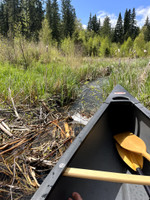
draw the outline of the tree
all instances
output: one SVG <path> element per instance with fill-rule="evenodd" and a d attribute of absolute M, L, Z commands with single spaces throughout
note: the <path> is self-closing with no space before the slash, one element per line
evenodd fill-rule
<path fill-rule="evenodd" d="M 71 0 L 62 0 L 62 28 L 64 37 L 72 37 L 73 34 L 75 30 L 75 21 L 76 17 L 75 10 L 71 4 Z"/>
<path fill-rule="evenodd" d="M 110 19 L 107 15 L 104 20 L 103 25 L 101 29 L 101 33 L 103 37 L 106 37 L 111 38 L 111 28 Z"/>
<path fill-rule="evenodd" d="M 92 30 L 96 33 L 98 33 L 100 29 L 100 21 L 97 20 L 97 18 L 96 14 L 95 14 L 92 19 Z"/>
<path fill-rule="evenodd" d="M 146 42 L 149 42 L 150 40 L 150 24 L 149 17 L 147 17 L 143 28 L 144 28 L 144 38 Z"/>
<path fill-rule="evenodd" d="M 52 19 L 51 24 L 52 34 L 52 38 L 58 42 L 60 42 L 60 18 L 59 9 L 58 5 L 57 0 L 53 0 L 52 7 Z"/>
<path fill-rule="evenodd" d="M 144 35 L 142 31 L 136 38 L 134 42 L 134 49 L 136 52 L 137 56 L 145 56 L 145 52 L 144 51 L 146 48 L 146 43 L 144 39 Z"/>
<path fill-rule="evenodd" d="M 131 15 L 130 29 L 130 36 L 132 39 L 133 40 L 136 38 L 139 33 L 139 29 L 136 24 L 136 18 L 135 9 L 134 7 Z"/>
<path fill-rule="evenodd" d="M 46 5 L 46 17 L 48 21 L 50 27 L 51 29 L 52 21 L 52 5 L 51 0 L 47 0 Z"/>
<path fill-rule="evenodd" d="M 102 40 L 101 45 L 99 50 L 100 52 L 100 56 L 109 57 L 110 55 L 110 39 L 107 37 L 106 37 Z"/>
<path fill-rule="evenodd" d="M 100 18 L 98 21 L 97 18 L 96 13 L 92 18 L 91 12 L 90 15 L 87 29 L 89 31 L 94 31 L 95 33 L 99 33 L 100 29 Z"/>
<path fill-rule="evenodd" d="M 92 30 L 92 14 L 90 12 L 90 15 L 88 23 L 87 30 L 90 31 Z"/>
<path fill-rule="evenodd" d="M 8 31 L 6 20 L 6 15 L 4 7 L 4 5 L 1 1 L 0 8 L 0 34 L 4 36 L 6 36 Z"/>
<path fill-rule="evenodd" d="M 40 30 L 40 34 L 39 34 L 41 42 L 42 40 L 44 44 L 47 45 L 51 44 L 52 38 L 51 32 L 52 32 L 49 26 L 48 20 L 45 18 L 42 23 L 42 29 Z"/>
<path fill-rule="evenodd" d="M 122 44 L 123 42 L 123 25 L 121 13 L 119 13 L 119 15 L 116 26 L 115 27 L 114 35 L 113 38 L 113 42 L 119 43 Z"/>
<path fill-rule="evenodd" d="M 124 40 L 127 40 L 130 35 L 130 31 L 131 17 L 131 11 L 129 8 L 129 12 L 126 8 L 124 19 Z"/>

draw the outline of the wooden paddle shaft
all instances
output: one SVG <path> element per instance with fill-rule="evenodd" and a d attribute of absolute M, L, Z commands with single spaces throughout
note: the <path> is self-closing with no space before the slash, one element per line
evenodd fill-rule
<path fill-rule="evenodd" d="M 91 170 L 75 168 L 67 168 L 63 174 L 65 176 L 80 178 L 96 180 L 106 181 L 111 182 L 126 183 L 133 184 L 146 185 L 150 185 L 150 176 L 146 176 L 140 175 L 142 176 L 136 175 L 127 174 L 119 173 L 109 172 L 103 171 Z"/>
<path fill-rule="evenodd" d="M 150 154 L 146 152 L 142 152 L 142 154 L 146 159 L 150 161 Z"/>

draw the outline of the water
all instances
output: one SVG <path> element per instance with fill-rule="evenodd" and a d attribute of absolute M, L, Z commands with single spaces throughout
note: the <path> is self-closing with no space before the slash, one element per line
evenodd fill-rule
<path fill-rule="evenodd" d="M 79 113 L 88 118 L 92 116 L 99 108 L 103 102 L 104 100 L 104 93 L 103 86 L 108 82 L 108 78 L 100 78 L 94 81 L 85 83 L 82 87 L 81 89 L 81 93 L 79 97 L 77 99 L 73 104 L 70 109 L 70 112 L 73 116 L 75 113 Z"/>

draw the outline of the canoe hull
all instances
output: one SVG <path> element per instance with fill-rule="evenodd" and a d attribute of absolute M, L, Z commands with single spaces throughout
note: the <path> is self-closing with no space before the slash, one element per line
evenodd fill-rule
<path fill-rule="evenodd" d="M 114 200 L 144 199 L 148 199 L 147 195 L 142 185 L 126 184 L 92 180 L 68 177 L 64 177 L 62 174 L 66 167 L 80 168 L 87 169 L 123 173 L 133 173 L 120 158 L 116 149 L 115 142 L 113 138 L 114 135 L 125 131 L 130 131 L 143 139 L 147 146 L 147 151 L 150 152 L 150 147 L 149 143 L 150 139 L 150 112 L 145 108 L 125 90 L 120 86 L 116 86 L 105 102 L 83 130 L 80 133 L 44 181 L 38 190 L 32 198 L 32 200 L 38 199 L 41 200 L 64 200 L 71 196 L 72 192 L 76 191 L 80 193 L 84 200 L 97 200 L 101 199 Z M 143 171 L 145 175 L 150 175 L 150 165 L 148 161 L 144 159 L 144 166 Z"/>

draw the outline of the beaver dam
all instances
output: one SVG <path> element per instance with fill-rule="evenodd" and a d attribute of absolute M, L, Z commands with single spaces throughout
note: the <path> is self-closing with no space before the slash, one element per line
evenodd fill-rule
<path fill-rule="evenodd" d="M 12 108 L 4 109 L 0 109 L 0 129 L 1 133 L 0 140 L 1 141 L 0 148 L 0 168 L 1 172 L 0 183 L 0 199 L 21 199 L 25 200 L 30 199 L 50 170 L 53 168 L 64 152 L 69 146 L 90 118 L 99 107 L 103 97 L 102 94 L 102 84 L 107 79 L 99 79 L 90 83 L 87 82 L 83 87 L 82 94 L 73 104 L 62 109 L 57 109 L 57 105 L 51 108 L 45 102 L 41 101 L 39 107 L 33 108 L 23 105 L 16 106 L 12 98 Z"/>

